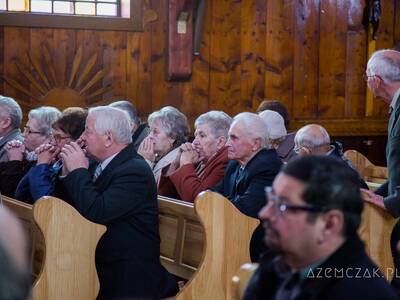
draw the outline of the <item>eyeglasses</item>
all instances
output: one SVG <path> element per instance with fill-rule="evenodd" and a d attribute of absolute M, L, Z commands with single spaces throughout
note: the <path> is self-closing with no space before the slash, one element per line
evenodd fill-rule
<path fill-rule="evenodd" d="M 302 211 L 313 213 L 322 213 L 327 211 L 328 209 L 325 207 L 310 205 L 301 205 L 285 204 L 284 201 L 285 201 L 283 197 L 278 196 L 273 192 L 272 187 L 266 187 L 265 190 L 267 201 L 267 205 L 273 208 L 274 215 L 279 216 L 281 216 L 288 212 L 293 211 L 291 212 Z"/>
<path fill-rule="evenodd" d="M 305 147 L 303 146 L 298 146 L 294 148 L 293 151 L 297 154 L 299 154 L 301 149 Z"/>
<path fill-rule="evenodd" d="M 383 81 L 382 77 L 376 74 L 372 75 L 369 75 L 365 74 L 364 73 L 363 78 L 365 82 L 369 82 L 367 81 L 371 78 L 376 77 L 381 80 Z"/>
<path fill-rule="evenodd" d="M 42 134 L 42 132 L 38 131 L 33 131 L 29 128 L 31 127 L 25 126 L 24 129 L 23 133 L 26 134 Z"/>
<path fill-rule="evenodd" d="M 55 134 L 51 134 L 50 136 L 54 141 L 58 143 L 65 139 L 69 139 L 72 137 L 68 136 L 62 136 L 57 134 L 53 135 Z"/>

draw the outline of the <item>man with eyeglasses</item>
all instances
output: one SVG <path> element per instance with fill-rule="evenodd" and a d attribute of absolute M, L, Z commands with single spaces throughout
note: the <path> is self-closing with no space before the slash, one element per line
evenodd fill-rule
<path fill-rule="evenodd" d="M 8 160 L 5 147 L 9 141 L 14 140 L 22 141 L 23 139 L 21 132 L 19 128 L 21 123 L 22 117 L 22 111 L 18 103 L 13 99 L 9 97 L 5 97 L 0 95 L 0 162 Z"/>
<path fill-rule="evenodd" d="M 337 141 L 332 142 L 328 133 L 326 129 L 322 126 L 318 124 L 309 124 L 297 130 L 294 140 L 295 145 L 294 150 L 295 153 L 300 156 L 311 155 L 324 155 L 333 157 L 339 160 L 349 167 L 355 170 L 354 166 L 351 163 L 344 155 L 343 151 L 343 147 L 341 143 Z M 359 184 L 360 188 L 368 189 L 368 187 L 364 180 L 359 175 Z"/>
<path fill-rule="evenodd" d="M 357 230 L 360 223 L 363 204 L 358 185 L 358 177 L 355 171 L 333 158 L 325 156 L 305 156 L 289 162 L 276 177 L 271 188 L 266 189 L 266 203 L 259 215 L 265 229 L 265 244 L 273 251 L 264 256 L 257 270 L 250 280 L 243 299 L 248 300 L 269 299 L 277 300 L 290 299 L 294 300 L 307 299 L 350 299 L 383 300 L 398 299 L 393 291 L 366 253 L 362 242 L 358 236 Z"/>

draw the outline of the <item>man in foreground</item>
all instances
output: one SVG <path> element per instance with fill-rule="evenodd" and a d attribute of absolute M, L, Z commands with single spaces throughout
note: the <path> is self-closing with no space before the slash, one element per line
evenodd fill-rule
<path fill-rule="evenodd" d="M 265 256 L 256 272 L 251 279 L 245 294 L 244 300 L 267 299 L 358 299 L 383 300 L 398 299 L 393 291 L 366 253 L 356 231 L 360 223 L 363 205 L 358 184 L 358 177 L 356 172 L 335 159 L 324 156 L 306 156 L 288 163 L 275 179 L 272 188 L 266 188 L 267 202 L 260 214 L 265 230 L 265 243 L 274 253 Z"/>

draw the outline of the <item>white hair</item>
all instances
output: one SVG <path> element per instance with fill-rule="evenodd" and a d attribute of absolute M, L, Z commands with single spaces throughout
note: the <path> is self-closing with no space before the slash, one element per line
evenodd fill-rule
<path fill-rule="evenodd" d="M 367 67 L 368 75 L 377 75 L 381 77 L 381 78 L 390 82 L 400 82 L 400 52 L 395 50 L 389 49 L 382 49 L 384 50 L 379 50 L 373 53 L 371 57 L 368 62 Z"/>
<path fill-rule="evenodd" d="M 157 111 L 150 114 L 148 118 L 148 125 L 150 126 L 157 121 L 160 121 L 167 136 L 175 140 L 174 145 L 177 146 L 187 141 L 187 137 L 189 132 L 189 128 L 187 118 L 184 114 L 174 107 L 170 106 L 166 106 Z"/>
<path fill-rule="evenodd" d="M 203 124 L 207 124 L 210 127 L 212 135 L 217 138 L 219 137 L 223 137 L 228 138 L 228 133 L 230 126 L 232 122 L 232 119 L 229 115 L 222 111 L 210 111 L 201 115 L 196 119 L 195 124 L 195 128 Z"/>
<path fill-rule="evenodd" d="M 132 142 L 131 127 L 131 121 L 129 116 L 127 112 L 120 109 L 107 106 L 97 106 L 99 107 L 90 108 L 88 114 L 95 119 L 94 126 L 95 131 L 99 134 L 104 135 L 107 131 L 111 131 L 117 144 L 128 144 Z"/>
<path fill-rule="evenodd" d="M 0 95 L 0 116 L 5 117 L 10 117 L 11 121 L 12 128 L 18 128 L 20 127 L 23 115 L 22 116 L 22 111 L 19 105 L 13 98 Z"/>
<path fill-rule="evenodd" d="M 328 133 L 325 128 L 320 125 L 316 124 L 309 124 L 299 129 L 296 134 L 294 140 L 296 145 L 309 148 L 314 148 L 330 144 L 330 137 Z"/>
<path fill-rule="evenodd" d="M 52 130 L 52 124 L 61 116 L 61 112 L 56 108 L 51 106 L 43 106 L 35 109 L 33 109 L 29 112 L 28 117 L 31 119 L 35 119 L 38 125 L 38 131 L 40 131 L 43 135 L 48 136 L 49 136 Z"/>
<path fill-rule="evenodd" d="M 249 112 L 242 112 L 235 116 L 232 123 L 231 127 L 239 123 L 243 125 L 245 133 L 248 138 L 253 139 L 259 138 L 261 141 L 261 148 L 270 148 L 271 146 L 269 142 L 270 136 L 269 130 L 267 126 L 264 122 L 259 115 Z"/>

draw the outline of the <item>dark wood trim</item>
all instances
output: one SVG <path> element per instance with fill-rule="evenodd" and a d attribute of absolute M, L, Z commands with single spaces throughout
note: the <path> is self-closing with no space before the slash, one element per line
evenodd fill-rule
<path fill-rule="evenodd" d="M 328 132 L 330 136 L 383 136 L 387 135 L 387 128 L 388 120 L 384 119 L 334 119 L 330 120 L 312 119 L 305 120 L 291 120 L 290 125 L 292 131 L 296 130 L 308 124 L 318 124 L 324 127 Z"/>
<path fill-rule="evenodd" d="M 0 12 L 0 25 L 7 26 L 37 27 L 52 28 L 64 28 L 81 29 L 102 30 L 125 31 L 143 31 L 142 18 L 143 14 L 142 9 L 142 0 L 130 0 L 130 18 L 112 17 L 65 15 L 53 15 L 36 13 L 16 12 Z"/>

